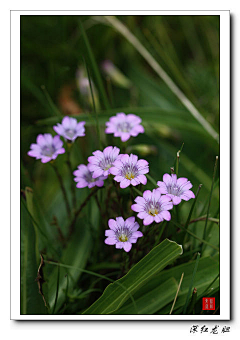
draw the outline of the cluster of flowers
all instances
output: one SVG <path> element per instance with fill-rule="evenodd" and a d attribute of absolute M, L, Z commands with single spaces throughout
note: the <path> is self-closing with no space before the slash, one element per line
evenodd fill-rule
<path fill-rule="evenodd" d="M 138 156 L 131 154 L 120 154 L 120 149 L 114 146 L 108 146 L 102 151 L 98 150 L 93 152 L 92 156 L 88 157 L 88 165 L 79 164 L 78 169 L 73 172 L 77 188 L 92 187 L 97 186 L 101 188 L 109 175 L 114 175 L 114 180 L 120 183 L 120 188 L 125 188 L 131 185 L 135 186 L 139 184 L 146 185 L 147 181 L 146 175 L 149 171 L 149 165 L 147 161 L 143 159 L 138 159 Z M 138 213 L 137 217 L 143 220 L 143 224 L 146 226 L 154 222 L 159 223 L 164 220 L 169 221 L 171 218 L 170 210 L 182 200 L 187 201 L 195 196 L 191 190 L 192 186 L 191 182 L 186 178 L 179 178 L 174 174 L 163 174 L 163 181 L 157 181 L 158 188 L 152 191 L 148 190 L 144 191 L 142 196 L 136 197 L 135 202 L 131 207 L 133 211 Z M 53 137 L 49 134 L 39 135 L 37 138 L 37 144 L 31 144 L 31 149 L 28 153 L 29 156 L 35 157 L 45 163 L 56 158 L 60 154 L 64 153 L 63 143 L 60 139 L 61 135 L 67 140 L 73 142 L 77 137 L 85 135 L 85 122 L 79 122 L 74 118 L 64 117 L 61 124 L 57 124 L 53 128 L 58 135 Z M 138 238 L 144 236 L 138 229 L 140 228 L 133 215 L 125 220 L 121 217 L 117 217 L 116 221 L 112 219 L 108 220 L 109 229 L 105 231 L 105 243 L 109 245 L 115 245 L 116 248 L 123 249 L 128 253 L 131 249 L 132 243 L 136 243 Z M 121 137 L 121 141 L 126 141 L 132 136 L 136 136 L 144 131 L 140 118 L 132 114 L 127 115 L 120 113 L 110 119 L 106 124 L 106 133 L 113 133 L 115 137 Z"/>

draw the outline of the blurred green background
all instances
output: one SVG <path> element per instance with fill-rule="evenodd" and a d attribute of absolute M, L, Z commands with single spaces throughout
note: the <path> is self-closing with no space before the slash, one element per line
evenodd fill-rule
<path fill-rule="evenodd" d="M 50 166 L 27 156 L 27 152 L 39 133 L 54 133 L 52 126 L 62 119 L 60 115 L 74 115 L 79 120 L 86 120 L 86 137 L 78 139 L 74 145 L 71 157 L 73 169 L 82 163 L 86 164 L 88 156 L 99 147 L 96 130 L 95 116 L 89 89 L 78 85 L 82 78 L 87 79 L 86 63 L 94 84 L 94 91 L 102 137 L 103 145 L 116 145 L 121 147 L 120 141 L 110 136 L 104 136 L 105 122 L 117 112 L 134 113 L 142 118 L 146 133 L 131 139 L 127 146 L 128 151 L 148 160 L 150 165 L 150 175 L 157 181 L 175 165 L 177 152 L 184 143 L 180 158 L 179 176 L 187 177 L 193 184 L 193 191 L 196 192 L 199 184 L 204 184 L 193 214 L 193 218 L 205 215 L 210 194 L 215 157 L 219 154 L 219 144 L 203 128 L 131 44 L 118 32 L 104 22 L 102 17 L 80 16 L 35 16 L 21 16 L 21 190 L 27 186 L 33 189 L 34 215 L 41 223 L 49 238 L 49 242 L 56 247 L 61 255 L 58 226 L 53 222 L 56 217 L 65 236 L 66 232 L 67 217 L 58 183 Z M 216 131 L 219 132 L 219 16 L 177 16 L 122 16 L 118 17 L 140 41 Z M 80 21 L 88 38 L 102 80 L 108 103 L 106 107 L 82 33 Z M 219 183 L 217 174 L 211 202 L 210 217 L 219 218 Z M 82 218 L 88 218 L 88 222 L 97 230 L 100 218 L 96 203 L 92 202 L 91 206 Z M 72 179 L 69 177 L 68 168 L 63 166 L 64 155 L 55 160 L 65 181 L 66 187 L 70 188 Z M 217 246 L 219 245 L 219 227 L 209 223 L 208 241 Z M 90 253 L 86 255 L 85 263 L 96 266 L 96 259 L 107 260 L 103 249 L 90 259 Z M 180 222 L 185 222 L 192 202 L 188 202 L 181 207 Z M 189 226 L 200 238 L 203 234 L 204 221 Z M 77 194 L 78 202 L 82 201 L 89 189 L 78 189 Z M 217 251 L 207 246 L 204 250 L 204 255 L 214 256 Z M 104 70 L 103 63 L 109 59 L 114 65 L 113 69 Z M 198 244 L 194 239 L 186 247 L 196 248 Z M 40 243 L 39 249 L 47 252 L 48 246 Z M 148 181 L 146 188 L 153 189 L 152 183 Z M 126 197 L 130 193 L 126 190 L 122 193 Z"/>

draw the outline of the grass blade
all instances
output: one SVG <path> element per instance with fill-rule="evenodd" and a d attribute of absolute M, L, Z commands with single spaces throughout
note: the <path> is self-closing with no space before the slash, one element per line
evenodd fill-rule
<path fill-rule="evenodd" d="M 179 164 L 180 160 L 180 154 L 183 148 L 184 144 L 183 142 L 182 145 L 180 149 L 177 153 L 176 162 L 176 166 L 175 173 L 178 177 Z"/>
<path fill-rule="evenodd" d="M 186 311 L 188 304 L 192 289 L 195 276 L 197 271 L 198 265 L 200 258 L 201 254 L 199 253 L 198 253 L 194 269 L 191 282 L 190 284 L 188 293 L 185 305 L 183 310 L 183 314 L 186 314 Z"/>
<path fill-rule="evenodd" d="M 182 246 L 172 241 L 166 239 L 153 249 L 142 259 L 134 266 L 130 269 L 128 273 L 120 279 L 109 285 L 105 290 L 101 297 L 90 306 L 83 314 L 109 314 L 114 312 L 118 310 L 128 298 L 128 294 L 125 290 L 123 291 L 119 285 L 120 284 L 127 288 L 129 293 L 133 294 L 137 291 L 147 282 L 164 268 L 170 263 L 175 260 L 178 256 L 182 254 Z"/>
<path fill-rule="evenodd" d="M 184 274 L 185 273 L 182 273 L 179 283 L 177 291 L 174 299 L 173 304 L 172 306 L 169 314 L 171 315 L 175 305 L 178 294 L 180 289 Z"/>
<path fill-rule="evenodd" d="M 100 93 L 102 98 L 102 102 L 104 103 L 105 109 L 109 109 L 110 107 L 108 100 L 100 74 L 96 63 L 95 58 L 93 53 L 88 39 L 82 24 L 80 21 L 80 27 L 82 35 L 87 51 L 88 55 L 96 80 L 99 90 Z"/>
<path fill-rule="evenodd" d="M 98 111 L 97 113 L 94 97 L 92 85 L 92 82 L 89 70 L 87 64 L 84 59 L 87 72 L 90 88 L 91 95 L 93 104 L 93 109 L 95 114 L 96 120 L 97 135 L 98 137 L 100 150 L 102 149 L 101 140 L 100 125 L 99 127 Z"/>
<path fill-rule="evenodd" d="M 212 183 L 211 188 L 209 199 L 208 207 L 207 211 L 207 215 L 204 229 L 203 238 L 204 239 L 206 238 L 206 234 L 207 226 L 209 215 L 211 200 L 213 191 L 214 181 L 216 173 L 217 168 L 218 156 L 216 156 L 215 164 L 214 167 Z M 201 251 L 203 247 L 203 243 L 201 249 Z"/>
<path fill-rule="evenodd" d="M 179 228 L 183 230 L 184 231 L 185 231 L 193 237 L 202 243 L 203 243 L 209 246 L 218 251 L 219 251 L 219 248 L 211 244 L 203 239 L 200 238 L 192 232 L 185 228 L 180 224 L 173 220 L 170 221 Z"/>
<path fill-rule="evenodd" d="M 41 88 L 46 98 L 52 113 L 55 113 L 58 117 L 62 116 L 62 114 L 57 107 L 51 98 L 47 90 L 46 89 L 45 85 L 41 85 Z"/>
<path fill-rule="evenodd" d="M 137 312 L 137 308 L 134 299 L 132 295 L 128 290 L 129 289 L 125 288 L 122 284 L 120 284 L 104 275 L 99 274 L 91 271 L 76 267 L 69 265 L 64 264 L 51 261 L 44 261 L 49 264 L 58 266 L 59 267 L 64 267 L 64 268 L 77 270 L 81 272 L 87 273 L 87 274 L 95 276 L 100 278 L 103 279 L 110 281 L 110 282 L 118 284 L 119 286 L 125 290 L 131 299 L 133 303 L 135 309 Z"/>
<path fill-rule="evenodd" d="M 142 56 L 155 71 L 182 103 L 195 118 L 212 137 L 219 143 L 219 135 L 200 113 L 192 103 L 178 87 L 163 69 L 141 43 L 129 30 L 127 27 L 114 16 L 105 16 L 106 20 L 129 41 Z"/>
<path fill-rule="evenodd" d="M 60 271 L 60 267 L 58 267 L 57 278 L 57 282 L 56 293 L 55 300 L 52 312 L 52 314 L 54 314 L 56 307 L 58 297 L 59 287 L 59 279 L 60 275 L 59 277 Z"/>
<path fill-rule="evenodd" d="M 198 188 L 196 193 L 195 198 L 193 201 L 192 207 L 191 208 L 186 222 L 184 227 L 185 227 L 186 230 L 187 228 L 189 223 L 194 209 L 198 196 L 202 186 L 202 184 L 200 184 Z"/>
<path fill-rule="evenodd" d="M 152 184 L 156 187 L 158 187 L 157 182 L 148 174 L 146 174 L 146 176 Z"/>

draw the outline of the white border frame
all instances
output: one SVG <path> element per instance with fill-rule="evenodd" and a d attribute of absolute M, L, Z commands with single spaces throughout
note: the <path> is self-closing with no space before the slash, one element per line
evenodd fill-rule
<path fill-rule="evenodd" d="M 105 11 L 61 11 L 54 11 L 50 10 L 44 11 L 34 11 L 11 11 L 11 91 L 11 319 L 18 320 L 189 320 L 218 320 L 230 320 L 230 11 Z M 188 316 L 186 315 L 74 315 L 20 315 L 20 197 L 19 193 L 20 183 L 20 175 L 17 169 L 20 169 L 20 148 L 12 147 L 20 144 L 20 15 L 103 15 L 113 15 L 220 15 L 220 212 L 221 218 L 220 245 L 220 296 L 221 306 L 220 315 L 209 315 L 206 319 L 205 315 Z"/>

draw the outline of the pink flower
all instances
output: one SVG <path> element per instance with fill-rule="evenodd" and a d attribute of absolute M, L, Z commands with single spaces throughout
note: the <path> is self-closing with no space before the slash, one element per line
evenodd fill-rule
<path fill-rule="evenodd" d="M 105 244 L 110 245 L 115 245 L 116 249 L 121 249 L 123 248 L 126 252 L 130 251 L 132 247 L 132 243 L 136 243 L 138 238 L 143 236 L 143 235 L 139 230 L 138 232 L 139 227 L 139 223 L 135 222 L 135 216 L 127 218 L 124 222 L 124 219 L 121 217 L 117 217 L 115 222 L 114 218 L 108 221 L 109 229 L 105 231 L 105 236 L 108 236 L 105 240 Z"/>
<path fill-rule="evenodd" d="M 83 121 L 78 123 L 76 118 L 65 116 L 63 119 L 61 124 L 57 122 L 57 126 L 53 126 L 54 131 L 59 135 L 64 137 L 65 139 L 73 141 L 78 137 L 86 136 L 85 135 L 85 127 L 84 129 L 85 122 Z"/>
<path fill-rule="evenodd" d="M 139 161 L 137 156 L 132 154 L 130 156 L 127 154 L 122 154 L 124 155 L 120 155 L 118 159 L 112 164 L 112 168 L 109 170 L 111 174 L 115 175 L 114 180 L 118 182 L 120 182 L 120 186 L 121 188 L 125 188 L 131 184 L 135 186 L 141 183 L 145 185 L 146 185 L 147 181 L 145 174 L 149 172 L 149 170 L 148 161 L 141 159 Z"/>
<path fill-rule="evenodd" d="M 105 122 L 107 127 L 105 131 L 108 134 L 113 133 L 115 137 L 120 137 L 123 142 L 127 141 L 130 137 L 131 136 L 136 136 L 140 133 L 144 133 L 144 129 L 142 125 L 140 125 L 141 121 L 142 121 L 141 118 L 133 114 L 118 113 L 117 115 L 110 118 L 109 122 Z"/>
<path fill-rule="evenodd" d="M 37 144 L 34 143 L 30 145 L 31 150 L 29 152 L 28 150 L 28 155 L 37 159 L 41 159 L 41 163 L 46 163 L 52 160 L 56 159 L 59 154 L 64 154 L 65 150 L 66 149 L 62 148 L 63 142 L 61 141 L 59 136 L 54 136 L 53 138 L 51 134 L 39 134 L 37 137 Z"/>
<path fill-rule="evenodd" d="M 88 157 L 89 164 L 88 169 L 93 172 L 93 178 L 96 178 L 102 176 L 108 176 L 109 172 L 109 170 L 112 166 L 113 162 L 117 159 L 118 155 L 119 155 L 120 149 L 116 147 L 108 146 L 103 151 L 103 152 L 98 150 L 94 152 L 93 151 L 93 156 Z"/>
<path fill-rule="evenodd" d="M 86 187 L 91 188 L 95 186 L 101 187 L 104 185 L 104 181 L 107 177 L 102 176 L 95 178 L 92 177 L 92 173 L 93 174 L 89 169 L 89 163 L 87 166 L 83 164 L 82 164 L 78 166 L 78 170 L 76 170 L 72 173 L 76 176 L 74 179 L 75 182 L 77 182 L 76 187 L 78 188 L 82 188 Z"/>
<path fill-rule="evenodd" d="M 176 174 L 172 174 L 171 176 L 168 174 L 164 174 L 163 177 L 163 182 L 158 180 L 157 184 L 161 193 L 166 195 L 172 199 L 173 205 L 177 205 L 183 200 L 187 201 L 192 198 L 196 198 L 195 197 L 194 193 L 190 190 L 192 186 L 191 182 L 186 178 L 181 177 L 177 179 L 177 178 Z"/>
<path fill-rule="evenodd" d="M 153 191 L 147 190 L 143 192 L 143 197 L 138 196 L 135 200 L 136 203 L 131 206 L 132 211 L 138 212 L 137 218 L 143 219 L 143 225 L 150 225 L 154 220 L 157 224 L 165 220 L 169 221 L 171 219 L 171 215 L 168 210 L 172 209 L 173 205 L 171 201 L 171 198 L 166 195 L 161 195 L 159 189 L 153 189 Z"/>

